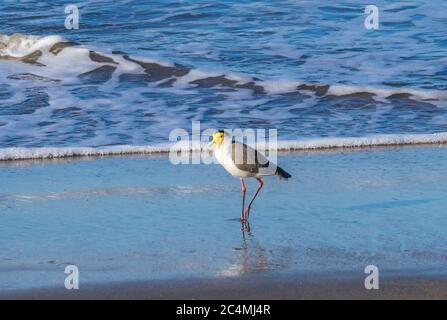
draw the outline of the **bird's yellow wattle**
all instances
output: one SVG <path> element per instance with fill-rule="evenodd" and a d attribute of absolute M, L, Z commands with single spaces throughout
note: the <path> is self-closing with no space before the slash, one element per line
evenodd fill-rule
<path fill-rule="evenodd" d="M 212 140 L 213 145 L 217 148 L 219 148 L 223 142 L 224 138 L 224 133 L 221 132 L 217 132 L 213 134 L 213 142 Z"/>

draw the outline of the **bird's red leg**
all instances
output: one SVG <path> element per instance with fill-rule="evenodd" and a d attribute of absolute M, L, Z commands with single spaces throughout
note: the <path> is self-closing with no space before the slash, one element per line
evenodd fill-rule
<path fill-rule="evenodd" d="M 247 208 L 246 217 L 247 221 L 250 213 L 251 207 L 253 203 L 259 192 L 263 186 L 264 183 L 263 182 L 260 178 L 256 178 L 258 181 L 259 185 L 257 190 L 253 198 L 250 202 Z"/>
<path fill-rule="evenodd" d="M 242 200 L 242 205 L 241 218 L 240 216 L 241 221 L 244 221 L 245 219 L 244 213 L 245 207 L 245 202 L 246 188 L 245 183 L 243 178 L 241 176 L 240 180 L 241 182 Z"/>

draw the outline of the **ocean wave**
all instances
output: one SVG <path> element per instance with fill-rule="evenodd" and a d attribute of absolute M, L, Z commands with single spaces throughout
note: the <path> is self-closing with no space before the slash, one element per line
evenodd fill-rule
<path fill-rule="evenodd" d="M 54 79 L 54 81 L 70 81 L 74 80 L 86 83 L 104 83 L 114 78 L 120 81 L 136 81 L 154 83 L 161 87 L 223 88 L 246 89 L 258 94 L 284 94 L 298 92 L 320 96 L 370 96 L 375 99 L 412 98 L 423 101 L 447 101 L 447 92 L 439 90 L 417 89 L 402 87 L 398 88 L 390 86 L 379 87 L 360 85 L 311 83 L 285 80 L 271 80 L 226 72 L 222 73 L 191 68 L 179 64 L 145 58 L 133 57 L 121 52 L 106 54 L 90 49 L 79 44 L 69 41 L 58 35 L 42 36 L 44 37 L 16 34 L 10 36 L 0 34 L 0 60 L 7 60 L 18 61 L 33 66 L 26 74 L 28 79 Z M 22 74 L 11 74 L 7 75 L 9 79 L 23 78 Z"/>
<path fill-rule="evenodd" d="M 193 187 L 187 186 L 165 187 L 145 187 L 141 186 L 139 187 L 120 187 L 104 188 L 73 191 L 50 192 L 35 194 L 12 194 L 0 195 L 0 201 L 9 201 L 26 202 L 39 201 L 80 198 L 93 197 L 100 197 L 112 195 L 124 195 L 128 196 L 133 195 L 154 195 L 162 193 L 165 194 L 180 194 L 205 193 L 221 191 L 221 188 L 211 187 Z"/>
<path fill-rule="evenodd" d="M 170 152 L 209 152 L 208 143 L 192 142 L 179 142 L 173 143 L 158 144 L 151 146 L 136 146 L 126 145 L 102 147 L 52 147 L 30 148 L 8 148 L 0 149 L 0 161 L 28 160 L 39 159 L 51 159 L 77 157 L 98 157 L 105 156 L 166 154 Z M 288 140 L 278 141 L 276 145 L 270 145 L 268 150 L 285 151 L 326 150 L 346 148 L 367 148 L 389 146 L 416 145 L 429 144 L 443 144 L 447 143 L 447 132 L 427 134 L 398 134 L 376 135 L 361 137 L 334 137 L 297 140 Z"/>
<path fill-rule="evenodd" d="M 32 159 L 129 154 L 148 154 L 168 152 L 172 146 L 155 144 L 165 142 L 173 129 L 187 127 L 191 119 L 203 121 L 203 127 L 244 128 L 250 127 L 277 128 L 284 140 L 299 137 L 349 136 L 365 138 L 328 138 L 282 141 L 278 144 L 282 150 L 296 150 L 422 143 L 444 143 L 444 135 L 407 135 L 407 133 L 446 132 L 447 123 L 447 91 L 412 88 L 395 82 L 383 86 L 331 83 L 321 83 L 280 79 L 276 77 L 262 79 L 248 75 L 216 70 L 211 67 L 197 68 L 159 59 L 150 59 L 115 51 L 105 53 L 55 35 L 39 37 L 16 34 L 9 36 L 0 34 L 0 160 Z M 383 133 L 400 135 L 369 136 Z M 38 148 L 41 146 L 53 146 L 56 148 Z M 187 146 L 188 151 L 198 151 Z"/>

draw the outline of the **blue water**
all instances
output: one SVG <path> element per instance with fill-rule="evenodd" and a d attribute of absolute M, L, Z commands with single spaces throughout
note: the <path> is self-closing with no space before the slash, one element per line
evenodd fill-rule
<path fill-rule="evenodd" d="M 80 16 L 80 30 L 65 30 L 64 6 L 70 1 L 5 2 L 0 11 L 0 34 L 18 34 L 43 37 L 56 35 L 114 59 L 119 64 L 117 70 L 104 69 L 92 74 L 88 72 L 102 66 L 118 66 L 105 62 L 93 62 L 80 51 L 68 47 L 58 55 L 45 55 L 39 59 L 41 66 L 0 58 L 0 148 L 15 147 L 55 147 L 123 145 L 148 145 L 167 141 L 171 130 L 177 128 L 190 129 L 191 120 L 202 120 L 202 128 L 277 128 L 281 139 L 294 139 L 345 136 L 361 137 L 373 134 L 397 134 L 447 132 L 447 6 L 444 0 L 406 2 L 376 1 L 380 14 L 380 30 L 365 30 L 364 4 L 354 1 L 333 2 L 321 1 L 178 1 L 84 1 L 79 4 Z M 181 66 L 185 71 L 171 84 L 172 77 L 157 70 L 145 70 L 122 57 L 126 54 L 136 60 Z M 243 77 L 237 84 L 210 81 L 208 77 Z M 305 90 L 317 83 L 321 90 Z"/>
<path fill-rule="evenodd" d="M 280 140 L 321 139 L 325 137 L 346 137 L 351 147 L 369 135 L 396 134 L 396 141 L 412 141 L 412 134 L 447 133 L 447 5 L 445 1 L 373 1 L 380 11 L 380 30 L 365 30 L 365 4 L 357 1 L 83 1 L 78 4 L 81 16 L 79 30 L 64 29 L 64 6 L 72 1 L 3 1 L 0 10 L 0 159 L 25 158 L 34 152 L 44 158 L 77 147 L 131 146 L 150 146 L 167 142 L 172 129 L 191 129 L 191 120 L 201 121 L 201 128 L 256 128 L 277 129 Z M 396 270 L 402 274 L 446 273 L 446 148 L 420 147 L 351 152 L 303 153 L 279 157 L 279 163 L 294 176 L 288 183 L 268 179 L 252 214 L 252 233 L 242 233 L 239 221 L 240 199 L 239 183 L 219 167 L 201 165 L 173 166 L 167 157 L 151 156 L 92 158 L 36 162 L 0 162 L 0 290 L 64 284 L 66 264 L 79 265 L 82 282 L 164 279 L 178 277 L 230 277 L 256 273 L 319 272 L 330 274 L 345 271 L 362 274 L 366 264 L 375 264 L 387 273 Z M 72 42 L 69 46 L 52 51 L 58 44 Z M 249 181 L 249 192 L 256 186 Z"/>
<path fill-rule="evenodd" d="M 51 286 L 63 287 L 65 265 L 72 264 L 79 266 L 81 283 L 117 281 L 166 279 L 190 277 L 236 277 L 255 274 L 304 274 L 315 273 L 335 277 L 346 271 L 354 277 L 364 275 L 363 270 L 369 264 L 377 265 L 384 277 L 397 273 L 402 276 L 438 274 L 445 275 L 447 259 L 446 214 L 447 174 L 443 168 L 447 160 L 447 148 L 426 147 L 355 152 L 315 153 L 281 156 L 278 161 L 295 176 L 286 182 L 275 179 L 265 179 L 265 186 L 254 206 L 251 216 L 251 232 L 243 234 L 238 220 L 241 200 L 239 182 L 217 165 L 172 166 L 167 157 L 122 157 L 46 162 L 0 163 L 0 289 Z M 257 183 L 248 180 L 248 195 L 252 196 Z"/>

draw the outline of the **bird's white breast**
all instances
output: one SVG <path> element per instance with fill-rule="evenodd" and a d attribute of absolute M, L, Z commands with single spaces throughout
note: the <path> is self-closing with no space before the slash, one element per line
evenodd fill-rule
<path fill-rule="evenodd" d="M 230 142 L 226 142 L 224 141 L 220 147 L 216 147 L 214 153 L 217 160 L 230 174 L 236 177 L 245 177 L 252 176 L 254 175 L 249 172 L 243 171 L 237 168 L 232 158 L 232 144 L 230 140 Z"/>

